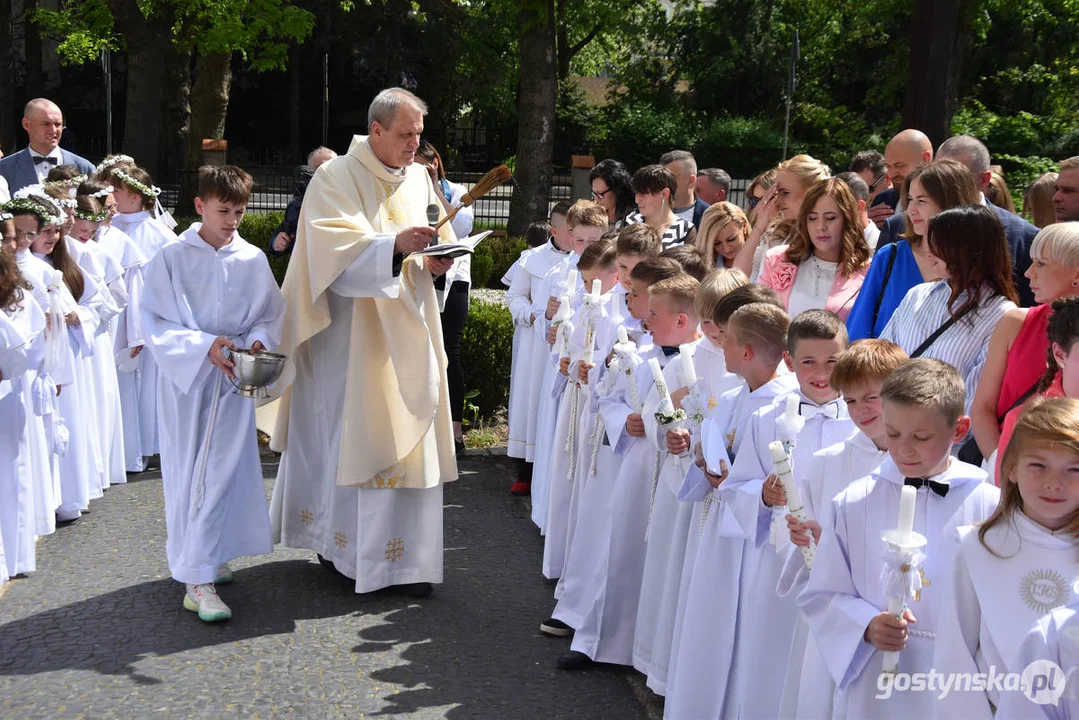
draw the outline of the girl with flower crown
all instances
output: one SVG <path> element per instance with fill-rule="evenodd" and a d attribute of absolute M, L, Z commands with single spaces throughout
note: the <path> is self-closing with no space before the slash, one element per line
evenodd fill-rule
<path fill-rule="evenodd" d="M 46 196 L 41 186 L 30 186 L 19 191 L 14 199 L 3 207 L 15 217 L 18 267 L 32 287 L 31 293 L 49 315 L 44 366 L 50 380 L 42 384 L 38 400 L 42 414 L 52 417 L 49 430 L 49 451 L 57 456 L 58 495 L 59 501 L 55 516 L 58 522 L 75 521 L 88 508 L 90 499 L 101 496 L 101 457 L 96 435 L 88 431 L 96 421 L 93 413 L 92 376 L 88 359 L 96 326 L 99 289 L 66 251 L 60 232 L 63 209 Z"/>
<path fill-rule="evenodd" d="M 777 292 L 792 317 L 811 309 L 824 309 L 835 313 L 845 320 L 853 305 L 869 267 L 871 253 L 858 222 L 857 202 L 846 183 L 836 177 L 817 181 L 804 194 L 798 214 L 796 230 L 788 243 L 768 250 L 763 261 L 759 281 Z"/>
<path fill-rule="evenodd" d="M 112 186 L 118 212 L 112 222 L 121 231 L 129 236 L 148 264 L 164 246 L 177 241 L 176 234 L 150 214 L 155 207 L 161 190 L 153 185 L 150 175 L 124 155 L 106 160 L 97 172 L 98 178 Z M 159 454 L 159 435 L 157 425 L 157 367 L 150 355 L 137 351 L 142 347 L 142 337 L 127 337 L 128 362 L 120 355 L 121 369 L 134 376 L 136 415 L 130 418 L 130 401 L 125 401 L 126 462 L 128 472 L 140 472 L 146 469 L 148 458 Z M 122 379 L 124 386 L 132 380 Z"/>

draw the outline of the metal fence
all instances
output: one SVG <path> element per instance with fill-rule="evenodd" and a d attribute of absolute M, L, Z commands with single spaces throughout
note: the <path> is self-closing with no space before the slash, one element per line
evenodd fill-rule
<path fill-rule="evenodd" d="M 264 213 L 284 210 L 293 197 L 295 182 L 294 176 L 295 168 L 283 166 L 261 165 L 243 167 L 254 177 L 254 190 L 248 205 L 249 212 Z M 494 189 L 476 201 L 473 207 L 475 222 L 480 226 L 490 229 L 504 229 L 507 224 L 511 199 L 515 185 L 512 181 Z M 178 173 L 159 184 L 162 188 L 161 203 L 175 214 L 185 174 Z M 573 201 L 571 177 L 568 173 L 557 173 L 552 176 L 550 207 L 560 201 Z M 745 192 L 750 183 L 751 179 L 732 179 L 728 200 L 744 208 L 748 207 L 745 201 Z M 469 188 L 483 176 L 483 172 L 452 172 L 447 174 L 449 180 Z M 197 171 L 188 175 L 192 181 L 196 181 Z M 177 214 L 184 215 L 193 213 L 193 208 L 190 213 L 182 210 Z"/>

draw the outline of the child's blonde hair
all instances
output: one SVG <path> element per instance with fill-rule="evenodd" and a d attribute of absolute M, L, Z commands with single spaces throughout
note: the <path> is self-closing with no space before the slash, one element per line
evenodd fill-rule
<path fill-rule="evenodd" d="M 883 382 L 894 371 L 910 358 L 899 345 L 889 341 L 880 339 L 864 339 L 856 341 L 837 357 L 830 381 L 833 388 L 841 393 L 850 391 L 872 381 Z"/>
<path fill-rule="evenodd" d="M 567 226 L 571 228 L 578 226 L 582 226 L 608 228 L 609 223 L 606 210 L 598 203 L 588 200 L 578 200 L 569 209 L 566 216 Z"/>
<path fill-rule="evenodd" d="M 727 332 L 732 334 L 739 344 L 749 346 L 773 367 L 779 365 L 786 343 L 786 337 L 790 322 L 790 318 L 784 310 L 769 303 L 755 302 L 738 308 L 729 317 Z"/>
<path fill-rule="evenodd" d="M 659 296 L 667 297 L 675 308 L 680 312 L 684 312 L 694 320 L 694 326 L 696 323 L 695 300 L 700 284 L 696 279 L 687 273 L 683 272 L 671 277 L 663 279 L 649 286 L 649 299 Z"/>
<path fill-rule="evenodd" d="M 955 424 L 965 412 L 965 389 L 963 379 L 952 365 L 933 358 L 917 358 L 906 361 L 886 379 L 881 392 L 882 399 L 911 407 L 924 407 L 943 417 L 949 425 Z"/>
<path fill-rule="evenodd" d="M 695 298 L 695 311 L 698 318 L 702 321 L 712 321 L 713 311 L 720 300 L 734 290 L 748 284 L 748 279 L 742 271 L 735 268 L 721 268 L 710 271 L 701 282 Z"/>
<path fill-rule="evenodd" d="M 1008 444 L 1003 453 L 1001 464 L 1001 500 L 993 513 L 979 528 L 979 540 L 988 551 L 1000 557 L 998 553 L 986 543 L 985 537 L 989 529 L 1002 522 L 1010 521 L 1016 510 L 1023 510 L 1023 501 L 1017 481 L 1012 480 L 1021 455 L 1035 448 L 1042 449 L 1060 448 L 1079 455 L 1079 400 L 1070 398 L 1033 399 L 1019 416 Z M 1074 537 L 1079 536 L 1079 512 L 1077 512 L 1066 527 L 1065 532 Z"/>

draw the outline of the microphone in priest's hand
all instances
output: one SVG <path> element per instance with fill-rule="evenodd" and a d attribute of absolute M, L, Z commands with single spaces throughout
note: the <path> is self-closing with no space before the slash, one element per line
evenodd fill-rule
<path fill-rule="evenodd" d="M 429 226 L 437 229 L 439 222 L 440 210 L 437 204 L 432 203 L 427 206 L 426 213 Z M 436 236 L 431 238 L 429 245 L 434 247 L 438 242 L 437 234 Z"/>

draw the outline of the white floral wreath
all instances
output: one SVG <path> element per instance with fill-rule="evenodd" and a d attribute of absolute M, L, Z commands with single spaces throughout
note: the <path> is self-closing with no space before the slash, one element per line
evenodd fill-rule
<path fill-rule="evenodd" d="M 148 186 L 141 182 L 122 170 L 118 169 L 113 169 L 112 174 L 114 178 L 118 179 L 146 198 L 156 198 L 162 193 L 161 189 L 152 185 Z"/>
<path fill-rule="evenodd" d="M 134 164 L 134 160 L 132 157 L 121 154 L 109 157 L 105 159 L 96 167 L 95 172 L 96 174 L 100 174 L 104 171 L 118 164 Z"/>

